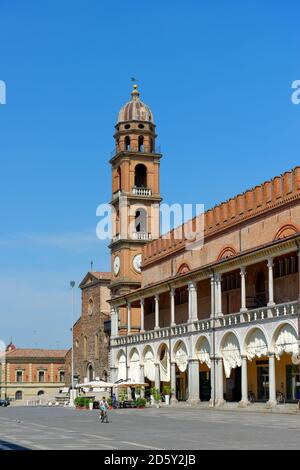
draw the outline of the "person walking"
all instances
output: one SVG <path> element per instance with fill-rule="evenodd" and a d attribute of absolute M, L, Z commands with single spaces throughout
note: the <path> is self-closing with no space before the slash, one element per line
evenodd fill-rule
<path fill-rule="evenodd" d="M 114 392 L 112 395 L 112 405 L 113 409 L 116 409 L 117 407 L 117 402 L 116 395 Z"/>
<path fill-rule="evenodd" d="M 100 402 L 100 415 L 101 423 L 108 423 L 108 413 L 107 411 L 109 407 L 108 403 L 105 397 L 104 396 Z"/>

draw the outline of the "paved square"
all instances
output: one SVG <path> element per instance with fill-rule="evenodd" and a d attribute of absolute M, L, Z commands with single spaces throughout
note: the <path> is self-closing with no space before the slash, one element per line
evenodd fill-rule
<path fill-rule="evenodd" d="M 144 450 L 197 449 L 299 449 L 300 435 L 300 415 L 272 414 L 232 411 L 166 408 L 137 410 L 137 409 L 112 410 L 109 415 L 110 424 L 100 424 L 97 411 L 81 411 L 72 409 L 50 408 L 10 407 L 12 408 L 0 408 L 0 449 L 81 449 L 99 449 L 106 450 L 123 449 Z"/>

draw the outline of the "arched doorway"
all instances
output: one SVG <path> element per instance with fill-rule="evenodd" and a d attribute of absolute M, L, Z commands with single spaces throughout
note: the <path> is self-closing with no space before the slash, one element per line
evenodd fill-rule
<path fill-rule="evenodd" d="M 269 366 L 268 347 L 266 338 L 264 333 L 260 328 L 255 328 L 250 330 L 245 339 L 245 354 L 248 360 L 248 389 L 254 400 L 266 402 L 269 400 Z"/>
<path fill-rule="evenodd" d="M 233 332 L 226 334 L 222 341 L 221 346 L 221 355 L 223 359 L 223 363 L 225 372 L 226 383 L 225 384 L 225 397 L 226 401 L 233 402 L 239 402 L 241 399 L 241 369 L 242 361 L 239 342 L 237 337 Z"/>
<path fill-rule="evenodd" d="M 163 392 L 163 387 L 166 385 L 170 385 L 170 356 L 168 347 L 166 344 L 162 344 L 159 348 L 158 353 L 158 361 L 160 369 L 160 384 L 161 392 Z"/>
<path fill-rule="evenodd" d="M 175 346 L 174 351 L 174 358 L 176 366 L 176 397 L 178 401 L 186 401 L 188 398 L 188 356 L 187 349 L 183 341 L 179 341 Z"/>
<path fill-rule="evenodd" d="M 203 338 L 199 338 L 196 344 L 195 353 L 196 356 L 199 361 L 199 389 L 200 401 L 209 401 L 211 398 L 211 372 L 210 345 L 206 337 L 201 337 Z"/>
<path fill-rule="evenodd" d="M 87 375 L 88 381 L 92 381 L 94 378 L 94 372 L 92 364 L 89 364 L 87 370 Z"/>

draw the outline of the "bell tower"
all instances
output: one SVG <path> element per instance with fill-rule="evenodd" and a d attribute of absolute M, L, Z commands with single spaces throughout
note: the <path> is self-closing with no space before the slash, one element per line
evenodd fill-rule
<path fill-rule="evenodd" d="M 160 235 L 159 216 L 159 206 L 161 201 L 159 183 L 160 160 L 161 156 L 160 152 L 156 145 L 156 135 L 154 119 L 151 109 L 140 100 L 140 94 L 135 83 L 131 96 L 131 100 L 124 105 L 120 110 L 115 128 L 115 148 L 110 162 L 112 170 L 112 238 L 110 246 L 111 252 L 111 270 L 112 274 L 111 289 L 112 297 L 124 294 L 141 286 L 141 280 L 142 246 Z"/>

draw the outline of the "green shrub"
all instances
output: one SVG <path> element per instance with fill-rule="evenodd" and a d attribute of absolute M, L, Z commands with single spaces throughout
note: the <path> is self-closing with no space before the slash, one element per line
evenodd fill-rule
<path fill-rule="evenodd" d="M 87 408 L 89 407 L 89 403 L 93 401 L 89 398 L 85 397 L 77 397 L 74 401 L 76 407 L 80 407 L 82 408 L 86 407 Z"/>
<path fill-rule="evenodd" d="M 171 385 L 164 385 L 163 388 L 163 394 L 166 395 L 172 395 L 170 394 L 174 392 L 173 391 L 171 387 L 169 386 Z"/>
<path fill-rule="evenodd" d="M 152 395 L 155 402 L 155 403 L 159 404 L 160 400 L 161 402 L 161 397 L 160 392 L 158 388 L 152 387 L 150 390 L 150 394 Z"/>
<path fill-rule="evenodd" d="M 112 406 L 112 399 L 110 396 L 107 400 L 109 406 Z"/>
<path fill-rule="evenodd" d="M 143 398 L 139 397 L 135 402 L 136 407 L 138 408 L 145 407 L 145 406 L 147 402 L 145 398 Z"/>

